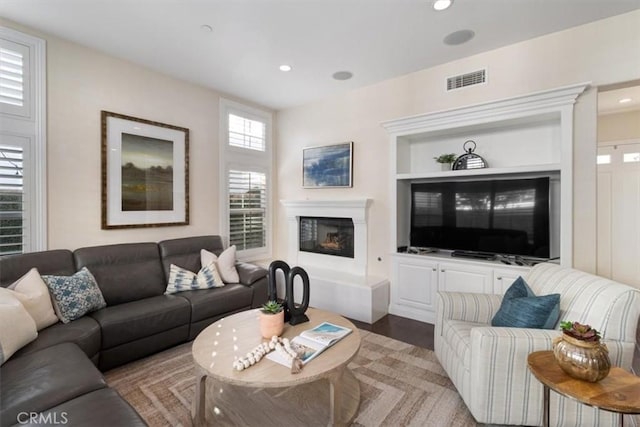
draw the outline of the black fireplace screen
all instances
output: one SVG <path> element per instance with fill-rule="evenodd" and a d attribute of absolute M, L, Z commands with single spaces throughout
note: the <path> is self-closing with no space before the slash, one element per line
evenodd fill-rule
<path fill-rule="evenodd" d="M 352 258 L 354 258 L 354 227 L 352 219 L 348 218 L 305 217 L 304 217 L 300 217 L 300 230 L 299 234 L 300 238 L 299 246 L 301 251 L 331 255 Z"/>

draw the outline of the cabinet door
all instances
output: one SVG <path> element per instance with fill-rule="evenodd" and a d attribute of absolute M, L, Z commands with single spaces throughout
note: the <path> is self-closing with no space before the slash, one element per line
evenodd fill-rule
<path fill-rule="evenodd" d="M 519 276 L 524 276 L 526 272 L 517 270 L 507 269 L 494 269 L 494 278 L 493 293 L 503 295 L 505 292 Z"/>
<path fill-rule="evenodd" d="M 456 264 L 440 263 L 439 268 L 439 276 L 438 278 L 439 290 L 454 292 L 489 293 L 493 293 L 493 269 L 490 267 L 484 267 Z"/>
<path fill-rule="evenodd" d="M 435 312 L 435 298 L 437 287 L 437 263 L 426 260 L 406 259 L 398 259 L 396 265 L 396 279 L 393 284 L 392 289 L 392 303 L 398 304 Z"/>

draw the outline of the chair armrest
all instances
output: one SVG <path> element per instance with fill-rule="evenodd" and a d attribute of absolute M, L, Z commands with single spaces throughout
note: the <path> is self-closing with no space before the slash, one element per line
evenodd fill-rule
<path fill-rule="evenodd" d="M 486 326 L 472 329 L 470 338 L 471 342 L 470 367 L 470 387 L 472 391 L 469 404 L 474 414 L 479 413 L 481 418 L 490 416 L 491 408 L 508 406 L 510 415 L 504 414 L 504 419 L 491 418 L 493 423 L 502 424 L 514 424 L 514 419 L 518 420 L 517 424 L 528 425 L 536 425 L 542 404 L 542 385 L 529 372 L 527 359 L 529 354 L 536 351 L 551 350 L 553 339 L 561 334 L 559 330 L 494 327 Z"/>
<path fill-rule="evenodd" d="M 442 323 L 442 320 L 458 320 L 478 323 L 489 324 L 492 318 L 499 308 L 502 300 L 502 295 L 438 291 L 438 304 L 437 309 L 438 313 L 436 321 Z"/>
<path fill-rule="evenodd" d="M 237 261 L 235 265 L 238 272 L 240 283 L 247 286 L 250 286 L 259 280 L 267 276 L 268 272 L 266 269 L 257 265 L 249 263 Z"/>

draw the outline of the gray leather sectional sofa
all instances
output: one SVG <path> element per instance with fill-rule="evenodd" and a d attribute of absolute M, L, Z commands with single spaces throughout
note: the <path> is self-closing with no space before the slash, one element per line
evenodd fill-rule
<path fill-rule="evenodd" d="M 195 272 L 200 269 L 200 250 L 205 249 L 219 255 L 224 250 L 220 236 L 199 236 L 164 241 L 157 243 L 132 243 L 80 248 L 74 251 L 54 250 L 0 258 L 0 286 L 8 286 L 35 266 L 42 275 L 71 275 L 86 266 L 94 276 L 108 306 L 67 324 L 58 323 L 40 331 L 37 339 L 15 353 L 0 369 L 0 425 L 28 424 L 26 414 L 40 414 L 34 424 L 66 414 L 66 425 L 94 425 L 98 419 L 101 425 L 144 425 L 144 420 L 113 390 L 108 388 L 99 370 L 104 371 L 193 339 L 207 326 L 225 315 L 261 306 L 267 299 L 267 271 L 257 265 L 236 262 L 240 283 L 204 290 L 187 291 L 165 296 L 171 263 Z"/>

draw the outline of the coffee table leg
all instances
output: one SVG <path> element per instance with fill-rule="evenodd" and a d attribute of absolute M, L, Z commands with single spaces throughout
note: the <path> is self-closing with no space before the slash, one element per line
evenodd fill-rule
<path fill-rule="evenodd" d="M 550 389 L 545 384 L 543 387 L 543 427 L 549 427 L 550 421 L 549 407 L 550 405 Z"/>
<path fill-rule="evenodd" d="M 345 367 L 329 376 L 330 388 L 330 426 L 337 426 L 341 425 L 342 399 L 342 379 Z"/>
<path fill-rule="evenodd" d="M 206 380 L 207 376 L 197 371 L 196 382 L 196 387 L 193 405 L 192 421 L 194 426 L 206 426 L 205 415 L 205 408 Z"/>

